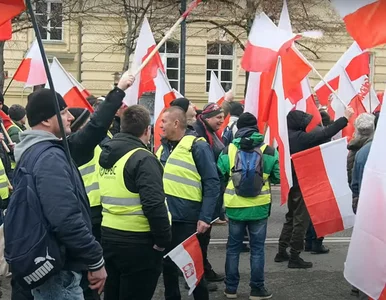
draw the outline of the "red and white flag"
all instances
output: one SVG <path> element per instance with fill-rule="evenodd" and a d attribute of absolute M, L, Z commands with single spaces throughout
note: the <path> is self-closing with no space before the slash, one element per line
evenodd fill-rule
<path fill-rule="evenodd" d="M 78 89 L 85 98 L 89 97 L 91 94 L 82 84 L 78 82 L 72 74 L 67 72 L 67 73 L 69 76 L 72 82 Z"/>
<path fill-rule="evenodd" d="M 62 96 L 66 103 L 68 107 L 76 107 L 85 108 L 92 112 L 94 111 L 91 106 L 75 85 L 73 83 L 70 77 L 58 60 L 54 57 L 51 65 L 50 70 L 55 90 L 58 93 Z M 45 88 L 50 88 L 48 81 Z"/>
<path fill-rule="evenodd" d="M 275 138 L 279 148 L 280 181 L 281 183 L 281 205 L 285 204 L 288 198 L 289 191 L 293 184 L 291 163 L 289 141 L 288 135 L 287 118 L 288 113 L 292 110 L 293 106 L 289 101 L 285 99 L 283 84 L 283 77 L 281 59 L 279 58 L 276 70 L 276 75 L 273 86 L 273 92 L 270 107 L 268 124 L 270 128 L 270 135 Z"/>
<path fill-rule="evenodd" d="M 221 106 L 224 100 L 225 96 L 225 92 L 223 88 L 214 71 L 211 71 L 211 74 L 209 92 L 208 103 L 216 103 L 220 106 Z"/>
<path fill-rule="evenodd" d="M 277 27 L 266 14 L 262 13 L 255 17 L 242 60 L 241 64 L 244 70 L 250 72 L 267 72 L 274 68 L 278 57 L 282 51 L 286 51 L 296 39 L 301 37 L 285 30 L 283 30 Z"/>
<path fill-rule="evenodd" d="M 154 112 L 154 148 L 157 149 L 161 144 L 162 132 L 160 127 L 162 119 L 162 114 L 165 109 L 169 108 L 172 101 L 176 99 L 175 93 L 171 87 L 167 77 L 162 70 L 158 69 L 156 78 L 155 79 L 156 91 L 155 95 Z"/>
<path fill-rule="evenodd" d="M 367 112 L 369 113 L 373 113 L 377 108 L 380 104 L 380 102 L 375 91 L 373 87 L 370 83 L 369 78 L 365 75 L 364 81 L 360 90 L 358 96 Z"/>
<path fill-rule="evenodd" d="M 348 184 L 347 171 L 347 157 L 348 153 L 347 146 L 347 139 L 343 138 L 292 155 L 292 159 L 302 194 L 313 224 L 318 237 L 324 237 L 325 235 L 335 233 L 354 226 L 355 216 L 352 210 L 352 193 Z"/>
<path fill-rule="evenodd" d="M 356 221 L 351 238 L 344 270 L 344 275 L 347 281 L 373 299 L 383 299 L 386 295 L 386 237 L 385 233 L 386 223 L 386 159 L 379 159 L 384 156 L 386 129 L 386 110 L 382 106 L 378 123 L 364 169 L 359 197 L 359 201 L 357 210 Z"/>
<path fill-rule="evenodd" d="M 1 25 L 0 26 L 0 41 L 6 41 L 12 39 L 12 23 L 10 19 L 9 21 L 7 21 Z"/>
<path fill-rule="evenodd" d="M 386 9 L 386 0 L 357 0 L 348 2 L 347 0 L 331 0 L 332 4 L 345 22 L 347 31 L 359 45 L 363 49 L 369 49 L 386 43 L 386 31 L 385 33 L 386 21 L 385 15 Z"/>
<path fill-rule="evenodd" d="M 194 234 L 179 245 L 165 256 L 169 256 L 180 269 L 190 289 L 188 294 L 191 295 L 196 287 L 199 283 L 203 276 L 204 272 L 202 251 L 198 240 L 196 234 Z"/>
<path fill-rule="evenodd" d="M 26 86 L 34 86 L 44 84 L 47 82 L 47 78 L 43 62 L 37 41 L 36 39 L 32 44 L 27 53 L 25 57 L 22 61 L 15 73 L 13 78 L 15 81 L 24 82 Z"/>
<path fill-rule="evenodd" d="M 184 97 L 180 92 L 173 88 L 173 92 L 174 92 L 176 98 L 184 98 Z"/>
<path fill-rule="evenodd" d="M 342 56 L 327 74 L 324 78 L 325 82 L 326 80 L 334 90 L 337 90 L 339 86 L 339 77 L 341 73 L 343 68 L 345 69 L 355 90 L 359 92 L 361 87 L 363 83 L 364 76 L 366 76 L 370 73 L 369 60 L 369 53 L 364 51 L 360 48 L 355 41 L 346 52 Z M 315 87 L 314 89 L 318 97 L 319 101 L 322 105 L 329 105 L 329 98 L 331 94 L 331 91 L 323 81 L 320 81 Z"/>
<path fill-rule="evenodd" d="M 146 92 L 154 92 L 156 89 L 154 79 L 157 75 L 157 70 L 160 69 L 163 71 L 165 71 L 161 58 L 158 51 L 154 56 L 149 62 L 136 77 L 134 82 L 132 86 L 126 90 L 126 94 L 124 101 L 127 106 L 137 104 L 139 98 Z M 133 59 L 131 67 L 132 70 L 136 70 L 154 49 L 156 45 L 149 23 L 145 16 L 140 33 L 137 42 L 136 48 Z"/>
<path fill-rule="evenodd" d="M 0 26 L 4 24 L 6 22 L 13 19 L 15 17 L 25 10 L 25 5 L 24 0 L 0 0 Z"/>
<path fill-rule="evenodd" d="M 307 127 L 306 130 L 308 132 L 312 131 L 317 126 L 321 124 L 322 120 L 321 116 L 316 104 L 311 88 L 308 77 L 306 77 L 300 84 L 301 89 L 300 94 L 301 92 L 300 101 L 298 96 L 295 93 L 293 98 L 289 95 L 289 99 L 292 103 L 296 103 L 295 109 L 305 112 L 313 116 L 312 120 Z"/>

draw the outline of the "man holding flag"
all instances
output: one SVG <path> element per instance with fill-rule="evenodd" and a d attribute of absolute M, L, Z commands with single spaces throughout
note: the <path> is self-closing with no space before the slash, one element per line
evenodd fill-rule
<path fill-rule="evenodd" d="M 161 127 L 164 136 L 168 141 L 168 146 L 157 152 L 158 159 L 166 160 L 163 179 L 164 187 L 169 209 L 172 216 L 172 242 L 169 250 L 177 247 L 189 237 L 197 232 L 202 251 L 203 245 L 202 236 L 209 228 L 215 212 L 216 205 L 220 192 L 220 183 L 212 150 L 204 139 L 192 135 L 187 132 L 187 123 L 185 111 L 179 107 L 173 106 L 163 113 Z M 202 256 L 198 263 L 200 267 L 192 263 L 187 263 L 186 268 L 182 270 L 191 289 L 196 286 L 193 292 L 195 300 L 209 300 L 209 295 L 206 281 L 203 277 L 203 264 Z M 179 277 L 177 266 L 168 257 L 164 261 L 164 268 L 165 300 L 181 300 L 178 277 Z M 187 279 L 193 276 L 197 278 L 193 283 Z M 198 267 L 202 272 L 195 271 Z"/>

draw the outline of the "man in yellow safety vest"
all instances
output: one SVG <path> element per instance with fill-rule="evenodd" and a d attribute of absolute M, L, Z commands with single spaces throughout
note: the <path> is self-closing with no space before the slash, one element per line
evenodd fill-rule
<path fill-rule="evenodd" d="M 154 154 L 149 151 L 146 146 L 149 141 L 151 132 L 149 111 L 144 106 L 134 105 L 126 109 L 121 117 L 121 132 L 116 134 L 113 139 L 103 145 L 99 161 L 99 179 L 102 207 L 102 243 L 108 276 L 105 288 L 104 300 L 131 299 L 139 299 L 148 300 L 152 299 L 162 269 L 163 253 L 164 249 L 169 246 L 171 238 L 170 222 L 162 183 L 163 167 Z"/>
<path fill-rule="evenodd" d="M 165 138 L 168 142 L 163 144 L 157 152 L 157 157 L 162 161 L 166 161 L 163 178 L 164 188 L 167 199 L 168 206 L 172 216 L 172 242 L 169 250 L 171 250 L 197 231 L 202 250 L 202 234 L 208 230 L 214 215 L 217 201 L 220 191 L 220 183 L 212 151 L 208 143 L 202 138 L 196 137 L 192 131 L 187 131 L 187 122 L 185 110 L 177 106 L 172 106 L 163 114 L 161 126 Z M 164 262 L 164 268 L 165 300 L 181 299 L 178 281 L 178 267 L 167 257 Z M 206 280 L 202 279 L 193 292 L 194 299 L 199 300 L 209 299 L 209 295 Z"/>

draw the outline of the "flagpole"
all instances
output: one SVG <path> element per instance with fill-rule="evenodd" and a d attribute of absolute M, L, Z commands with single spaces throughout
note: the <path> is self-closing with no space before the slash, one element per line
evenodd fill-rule
<path fill-rule="evenodd" d="M 7 92 L 14 79 L 14 77 L 12 77 L 4 92 L 3 91 L 3 96 L 5 96 L 6 92 Z"/>
<path fill-rule="evenodd" d="M 198 5 L 197 0 L 196 0 L 192 2 L 188 8 L 181 16 L 177 21 L 169 30 L 165 35 L 162 40 L 158 43 L 151 53 L 147 57 L 133 74 L 133 76 L 137 76 L 142 70 L 149 62 L 163 45 L 171 36 L 174 32 L 180 25 L 188 16 L 193 9 Z"/>
<path fill-rule="evenodd" d="M 182 244 L 188 240 L 193 236 L 199 233 L 197 231 L 191 235 L 183 241 L 180 243 L 179 244 L 179 245 Z M 169 256 L 169 255 L 174 249 L 174 248 L 170 251 L 163 257 L 164 259 Z M 211 221 L 210 225 L 211 225 L 219 219 L 219 217 L 217 217 L 217 218 Z"/>
<path fill-rule="evenodd" d="M 36 18 L 31 1 L 32 0 L 26 0 L 27 9 L 30 15 L 33 26 L 38 44 L 44 66 L 46 72 L 48 83 L 49 83 L 51 92 L 54 99 L 54 105 L 56 114 L 58 121 L 58 123 L 62 137 L 64 148 L 66 155 L 68 161 L 71 166 L 72 164 L 72 159 L 70 153 L 68 142 L 66 137 L 66 133 L 63 124 L 61 116 L 59 104 L 55 90 L 47 59 L 43 45 L 40 31 L 37 23 Z M 73 172 L 73 168 L 71 168 L 71 172 Z"/>
<path fill-rule="evenodd" d="M 307 59 L 296 47 L 292 47 L 292 51 L 293 49 L 305 63 L 312 68 L 313 72 L 318 76 L 327 87 L 336 97 L 344 106 L 346 109 L 347 107 L 347 106 L 344 102 L 338 95 L 336 92 L 331 86 L 316 69 Z"/>

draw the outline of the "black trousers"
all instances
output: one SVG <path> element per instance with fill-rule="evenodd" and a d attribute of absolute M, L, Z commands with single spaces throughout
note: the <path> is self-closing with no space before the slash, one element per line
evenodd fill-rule
<path fill-rule="evenodd" d="M 286 220 L 283 227 L 279 240 L 279 251 L 283 251 L 289 247 L 291 247 L 291 252 L 299 252 L 303 251 L 304 247 L 304 243 L 305 235 L 309 225 L 310 221 L 310 217 L 299 187 L 292 187 L 289 193 L 288 202 L 288 212 L 286 215 Z"/>
<path fill-rule="evenodd" d="M 165 289 L 165 300 L 180 300 L 181 296 L 179 286 L 179 269 L 169 257 L 164 259 L 163 270 L 163 274 Z M 184 223 L 174 222 L 172 225 L 172 242 L 170 246 L 166 251 L 166 253 L 173 249 L 191 235 L 196 232 L 197 226 L 195 223 Z M 193 294 L 195 300 L 209 300 L 209 293 L 207 288 L 207 284 L 203 276 L 200 282 L 196 287 Z M 204 256 L 204 250 L 206 239 L 203 235 L 198 235 L 198 237 L 203 254 Z"/>
<path fill-rule="evenodd" d="M 106 282 L 104 292 L 104 300 L 151 300 L 157 285 L 158 280 L 162 270 L 162 265 L 163 253 L 158 251 L 154 250 L 152 245 L 140 244 L 130 244 L 114 243 L 104 240 L 102 236 L 102 245 L 104 252 L 105 265 L 108 276 Z"/>

